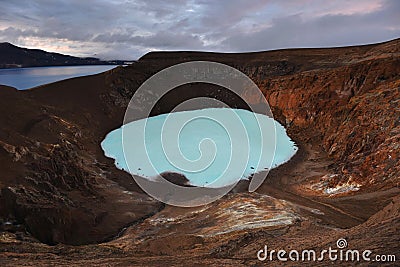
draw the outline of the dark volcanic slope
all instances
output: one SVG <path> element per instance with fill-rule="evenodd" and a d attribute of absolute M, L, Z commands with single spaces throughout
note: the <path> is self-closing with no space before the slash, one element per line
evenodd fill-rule
<path fill-rule="evenodd" d="M 58 53 L 52 53 L 37 49 L 31 49 L 23 48 L 13 45 L 9 43 L 0 43 L 0 68 L 32 67 L 45 66 L 58 66 L 81 65 L 91 65 L 114 64 L 122 64 L 122 62 L 113 62 L 101 61 L 97 58 L 83 58 L 60 54 Z"/>
<path fill-rule="evenodd" d="M 277 248 L 291 246 L 295 248 L 326 248 L 333 245 L 339 237 L 345 237 L 358 249 L 367 249 L 369 243 L 381 253 L 398 253 L 400 199 L 392 197 L 399 194 L 400 166 L 399 162 L 400 140 L 400 39 L 385 43 L 358 47 L 322 49 L 298 49 L 242 54 L 231 54 L 184 52 L 149 53 L 130 67 L 120 67 L 102 74 L 63 81 L 30 90 L 20 91 L 7 87 L 0 87 L 0 218 L 3 232 L 0 238 L 0 260 L 10 264 L 23 263 L 22 254 L 37 263 L 63 264 L 112 263 L 146 265 L 157 265 L 159 261 L 189 265 L 200 261 L 206 264 L 223 265 L 247 265 L 257 263 L 255 254 L 268 239 Z M 287 127 L 289 134 L 300 145 L 300 151 L 292 161 L 273 171 L 257 194 L 234 193 L 200 210 L 179 209 L 167 207 L 149 198 L 139 190 L 129 175 L 116 169 L 111 160 L 104 157 L 99 144 L 107 132 L 121 125 L 125 109 L 131 97 L 140 84 L 153 74 L 167 66 L 190 60 L 207 60 L 220 62 L 236 67 L 251 77 L 264 93 L 276 118 Z M 208 96 L 225 100 L 233 106 L 243 105 L 227 92 L 206 84 L 185 85 L 155 108 L 154 114 L 168 112 L 173 106 L 190 97 Z M 81 246 L 76 249 L 66 246 L 48 247 L 37 243 L 36 239 L 47 244 L 63 243 L 76 245 L 105 241 L 116 235 L 127 225 L 132 225 L 115 240 L 101 245 Z M 260 101 L 243 92 L 243 98 L 254 103 Z M 340 194 L 326 194 L 350 188 L 358 190 Z M 260 223 L 253 227 L 246 227 L 255 221 Z"/>

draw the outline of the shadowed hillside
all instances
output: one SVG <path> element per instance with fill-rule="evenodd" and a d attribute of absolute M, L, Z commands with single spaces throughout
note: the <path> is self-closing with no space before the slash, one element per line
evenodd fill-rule
<path fill-rule="evenodd" d="M 101 61 L 100 59 L 91 57 L 83 58 L 60 54 L 58 53 L 52 53 L 37 49 L 30 49 L 19 47 L 9 43 L 0 43 L 0 68 L 12 68 L 29 67 L 52 66 L 62 66 L 85 65 L 113 65 L 124 64 L 123 61 Z"/>

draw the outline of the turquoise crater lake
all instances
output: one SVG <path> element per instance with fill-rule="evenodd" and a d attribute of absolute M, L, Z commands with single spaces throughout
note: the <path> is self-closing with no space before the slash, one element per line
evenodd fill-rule
<path fill-rule="evenodd" d="M 203 187 L 221 187 L 231 185 L 242 179 L 247 179 L 254 173 L 274 168 L 288 161 L 298 150 L 297 146 L 288 136 L 284 127 L 272 118 L 267 116 L 240 109 L 220 108 L 209 108 L 198 110 L 177 112 L 155 116 L 131 122 L 107 134 L 101 145 L 105 155 L 114 159 L 117 167 L 134 175 L 142 176 L 151 180 L 158 175 L 167 172 L 172 172 L 185 175 L 191 185 Z"/>

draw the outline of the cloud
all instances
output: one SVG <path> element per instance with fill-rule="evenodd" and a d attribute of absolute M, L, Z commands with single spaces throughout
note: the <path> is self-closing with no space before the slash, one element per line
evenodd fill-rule
<path fill-rule="evenodd" d="M 383 7 L 375 10 L 351 14 L 334 13 L 321 16 L 310 17 L 299 14 L 273 19 L 271 26 L 261 30 L 252 32 L 240 32 L 232 35 L 225 39 L 222 44 L 225 49 L 234 51 L 238 50 L 253 51 L 271 49 L 301 47 L 325 47 L 340 46 L 371 43 L 398 37 L 400 33 L 400 20 L 397 11 L 400 11 L 399 1 L 392 1 L 387 3 Z"/>
<path fill-rule="evenodd" d="M 169 1 L 159 0 L 150 1 L 142 0 L 95 0 L 91 1 L 73 0 L 24 0 L 14 1 L 0 0 L 0 41 L 7 41 L 19 45 L 81 56 L 97 56 L 104 58 L 134 59 L 149 51 L 158 50 L 205 50 L 238 52 L 293 47 L 314 47 L 359 44 L 382 41 L 399 37 L 400 29 L 399 15 L 400 1 L 392 0 L 334 1 L 306 0 L 291 1 L 263 0 L 248 1 L 244 0 L 173 0 Z"/>

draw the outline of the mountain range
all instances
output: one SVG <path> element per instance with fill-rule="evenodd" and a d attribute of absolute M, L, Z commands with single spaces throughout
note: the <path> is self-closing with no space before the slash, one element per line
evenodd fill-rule
<path fill-rule="evenodd" d="M 29 67 L 52 66 L 61 66 L 84 65 L 121 65 L 126 62 L 121 60 L 116 60 L 104 61 L 97 58 L 92 57 L 88 57 L 84 58 L 71 56 L 58 53 L 53 53 L 38 49 L 31 49 L 19 47 L 14 45 L 10 43 L 5 42 L 0 44 L 0 68 L 12 68 Z"/>

